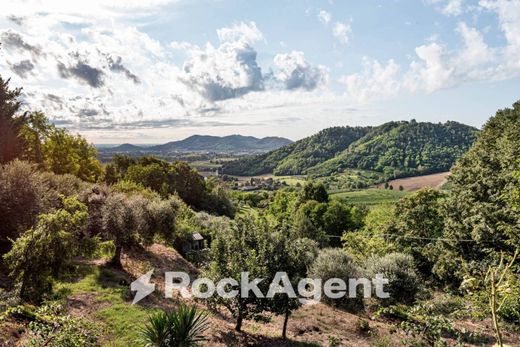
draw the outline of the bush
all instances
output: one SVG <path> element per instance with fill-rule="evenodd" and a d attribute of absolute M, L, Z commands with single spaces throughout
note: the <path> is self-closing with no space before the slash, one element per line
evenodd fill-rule
<path fill-rule="evenodd" d="M 183 304 L 175 311 L 161 311 L 150 316 L 148 323 L 139 332 L 140 337 L 139 342 L 146 346 L 185 347 L 197 346 L 201 342 L 205 340 L 203 336 L 208 327 L 207 314 L 197 310 L 196 306 L 187 306 Z"/>
<path fill-rule="evenodd" d="M 360 272 L 353 262 L 351 257 L 350 257 L 340 249 L 332 248 L 327 248 L 320 251 L 309 271 L 309 277 L 314 278 L 321 278 L 323 283 L 332 278 L 338 278 L 343 279 L 348 285 L 349 279 L 359 278 Z M 355 312 L 361 310 L 363 307 L 363 303 L 362 296 L 358 294 L 356 298 L 348 298 L 348 289 L 347 291 L 347 295 L 339 299 L 332 299 L 322 296 L 322 300 L 327 303 L 336 305 L 349 311 Z"/>
<path fill-rule="evenodd" d="M 61 274 L 70 264 L 72 258 L 80 253 L 80 240 L 83 235 L 87 219 L 87 207 L 74 198 L 63 198 L 63 208 L 48 214 L 40 215 L 38 223 L 34 228 L 27 231 L 15 241 L 11 250 L 4 255 L 4 260 L 16 282 L 21 285 L 20 297 L 25 300 L 39 302 L 46 293 L 50 292 L 52 285 L 52 278 Z"/>
<path fill-rule="evenodd" d="M 365 263 L 365 270 L 367 278 L 375 278 L 376 274 L 382 274 L 384 278 L 388 279 L 389 283 L 385 287 L 385 291 L 391 294 L 389 299 L 382 299 L 386 304 L 394 303 L 402 303 L 409 304 L 414 302 L 417 293 L 419 289 L 420 281 L 417 275 L 414 264 L 414 260 L 412 256 L 400 253 L 391 253 L 384 256 L 371 256 Z"/>

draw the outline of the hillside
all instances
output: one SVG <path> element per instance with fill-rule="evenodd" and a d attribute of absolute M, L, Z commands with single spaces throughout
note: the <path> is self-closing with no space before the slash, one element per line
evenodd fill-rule
<path fill-rule="evenodd" d="M 276 175 L 307 174 L 324 176 L 351 168 L 380 172 L 389 177 L 398 177 L 417 174 L 423 174 L 447 171 L 460 156 L 467 151 L 476 138 L 478 130 L 472 127 L 455 122 L 437 123 L 420 123 L 413 120 L 386 123 L 376 127 L 338 127 L 326 129 L 310 137 L 298 141 L 290 145 L 268 153 L 231 162 L 224 166 L 224 173 L 240 175 L 253 175 L 271 173 Z"/>
<path fill-rule="evenodd" d="M 272 137 L 258 138 L 250 136 L 234 135 L 226 136 L 222 137 L 205 135 L 194 135 L 179 141 L 174 141 L 159 145 L 147 147 L 142 147 L 129 144 L 124 144 L 115 147 L 100 149 L 101 152 L 124 153 L 158 153 L 181 152 L 229 152 L 254 153 L 271 151 L 293 143 L 289 139 L 278 137 Z"/>
<path fill-rule="evenodd" d="M 244 175 L 257 175 L 269 173 L 273 173 L 277 175 L 294 175 L 303 173 L 305 170 L 334 157 L 344 149 L 367 134 L 371 128 L 367 127 L 331 127 L 323 130 L 316 134 L 293 143 L 289 145 L 261 155 L 250 157 L 227 163 L 224 167 L 224 172 L 229 174 Z"/>

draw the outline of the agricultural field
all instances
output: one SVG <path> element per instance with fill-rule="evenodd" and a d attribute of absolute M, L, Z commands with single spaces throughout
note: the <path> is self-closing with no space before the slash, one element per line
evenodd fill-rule
<path fill-rule="evenodd" d="M 331 199 L 340 199 L 350 204 L 359 205 L 369 205 L 367 206 L 375 205 L 395 203 L 399 201 L 399 199 L 408 194 L 406 191 L 391 190 L 387 189 L 370 188 L 364 190 L 341 192 L 331 194 Z"/>
<path fill-rule="evenodd" d="M 418 190 L 425 187 L 430 187 L 436 189 L 442 189 L 447 182 L 450 172 L 444 172 L 440 173 L 411 177 L 396 179 L 388 181 L 388 184 L 393 186 L 395 190 L 402 186 L 404 191 L 408 191 L 410 192 Z M 377 188 L 383 188 L 385 184 L 379 184 Z"/>

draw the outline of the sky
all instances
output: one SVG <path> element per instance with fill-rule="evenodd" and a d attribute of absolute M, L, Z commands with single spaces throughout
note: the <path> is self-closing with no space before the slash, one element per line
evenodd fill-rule
<path fill-rule="evenodd" d="M 223 135 L 281 136 L 296 140 L 328 127 L 378 125 L 391 120 L 411 120 L 438 122 L 453 120 L 479 127 L 499 109 L 511 106 L 520 96 L 520 0 L 387 0 L 383 1 L 239 0 L 116 0 L 110 1 L 0 0 L 0 76 L 10 79 L 10 87 L 23 87 L 24 109 L 42 111 L 57 125 L 84 136 L 93 143 L 162 143 L 187 137 L 194 134 Z"/>

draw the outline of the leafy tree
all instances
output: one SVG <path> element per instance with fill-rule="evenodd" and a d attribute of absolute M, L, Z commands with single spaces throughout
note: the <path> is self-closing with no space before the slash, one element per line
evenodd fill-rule
<path fill-rule="evenodd" d="M 72 174 L 85 181 L 94 182 L 102 175 L 102 168 L 96 157 L 97 153 L 96 149 L 88 143 L 85 139 L 78 135 L 76 136 L 70 135 L 66 130 L 53 127 L 42 145 L 44 156 L 43 162 L 45 168 L 59 174 Z"/>
<path fill-rule="evenodd" d="M 272 199 L 269 203 L 267 211 L 272 216 L 281 223 L 281 222 L 286 221 L 290 221 L 294 217 L 294 213 L 296 212 L 300 202 L 299 199 L 298 193 L 292 191 L 282 190 L 277 190 Z"/>
<path fill-rule="evenodd" d="M 75 177 L 67 175 L 58 175 L 40 172 L 35 165 L 17 160 L 14 160 L 0 167 L 0 219 L 3 223 L 0 227 L 0 254 L 7 252 L 11 246 L 10 240 L 14 240 L 27 230 L 35 225 L 38 215 L 46 213 L 61 206 L 62 202 L 61 195 L 69 196 L 79 193 L 85 184 Z"/>
<path fill-rule="evenodd" d="M 520 102 L 516 102 L 513 107 L 500 110 L 487 122 L 474 145 L 456 164 L 450 177 L 451 191 L 450 197 L 446 202 L 446 219 L 444 237 L 450 241 L 442 242 L 442 248 L 453 255 L 447 259 L 461 258 L 467 263 L 477 263 L 490 258 L 497 258 L 500 251 L 511 255 L 520 243 L 520 227 L 517 213 L 513 202 L 504 196 L 519 186 L 519 181 L 513 174 L 519 170 L 520 144 Z M 448 274 L 458 272 L 459 263 L 445 263 L 437 265 Z M 456 284 L 460 284 L 461 278 L 451 279 Z"/>
<path fill-rule="evenodd" d="M 350 279 L 355 279 L 361 276 L 361 270 L 354 264 L 352 258 L 350 257 L 340 249 L 334 248 L 325 248 L 320 251 L 312 265 L 309 269 L 308 277 L 315 278 L 320 278 L 323 283 L 332 278 L 338 278 L 343 280 L 348 284 Z M 330 304 L 333 304 L 353 312 L 356 312 L 363 308 L 363 304 L 362 297 L 358 294 L 356 298 L 348 298 L 348 292 L 343 298 L 333 299 L 323 296 L 322 300 Z"/>
<path fill-rule="evenodd" d="M 305 204 L 304 207 L 299 209 L 294 218 L 294 221 L 292 225 L 292 234 L 298 238 L 307 238 L 315 241 L 322 245 L 328 244 L 328 240 L 327 236 L 323 230 L 320 226 L 316 224 L 312 217 L 312 209 L 309 209 L 307 204 Z M 313 201 L 308 201 L 313 205 L 318 204 L 317 202 Z"/>
<path fill-rule="evenodd" d="M 387 299 L 381 299 L 385 304 L 396 303 L 401 303 L 410 304 L 414 302 L 417 293 L 419 289 L 420 281 L 419 277 L 417 276 L 413 257 L 407 254 L 399 253 L 391 253 L 380 257 L 375 255 L 367 259 L 364 265 L 366 276 L 373 279 L 377 274 L 381 274 L 386 279 L 390 282 L 384 288 L 391 296 Z"/>
<path fill-rule="evenodd" d="M 49 292 L 51 288 L 51 277 L 60 275 L 75 255 L 79 254 L 80 246 L 80 241 L 84 235 L 87 218 L 87 208 L 75 198 L 63 198 L 63 204 L 62 208 L 52 213 L 41 215 L 36 226 L 26 232 L 14 242 L 12 249 L 4 256 L 4 260 L 9 268 L 14 279 L 21 284 L 20 295 L 22 299 L 27 300 L 40 301 L 45 293 Z"/>
<path fill-rule="evenodd" d="M 418 268 L 423 275 L 429 276 L 438 253 L 436 249 L 437 239 L 442 236 L 444 228 L 444 217 L 442 201 L 444 197 L 443 193 L 437 190 L 430 188 L 424 188 L 412 194 L 404 197 L 397 204 L 394 213 L 393 221 L 387 226 L 387 233 L 392 235 L 388 237 L 405 252 L 411 254 L 414 258 Z"/>
<path fill-rule="evenodd" d="M 229 229 L 217 234 L 211 245 L 211 261 L 204 274 L 216 283 L 224 278 L 231 278 L 240 283 L 241 272 L 249 272 L 249 279 L 270 277 L 271 248 L 273 245 L 267 221 L 251 215 L 238 215 L 232 223 Z M 267 302 L 250 292 L 247 298 L 238 285 L 238 295 L 232 298 L 226 298 L 216 295 L 210 298 L 210 304 L 214 306 L 222 305 L 227 308 L 236 320 L 235 330 L 240 331 L 244 319 L 249 319 L 265 311 Z M 267 280 L 258 285 L 263 294 L 267 293 L 266 287 Z"/>
<path fill-rule="evenodd" d="M 158 193 L 164 198 L 166 198 L 171 195 L 177 194 L 189 205 L 197 209 L 207 210 L 213 212 L 233 216 L 234 212 L 234 208 L 225 192 L 220 185 L 210 182 L 206 184 L 202 176 L 201 176 L 185 162 L 177 162 L 171 163 L 149 156 L 142 157 L 135 161 L 123 156 L 115 157 L 115 164 L 117 171 L 124 172 L 124 179 L 144 186 Z"/>
<path fill-rule="evenodd" d="M 279 271 L 285 272 L 289 278 L 293 288 L 297 287 L 299 280 L 306 277 L 307 270 L 313 263 L 318 253 L 318 245 L 315 241 L 305 238 L 293 239 L 291 235 L 283 230 L 279 230 L 274 236 L 273 251 L 270 264 L 271 266 L 269 271 L 271 275 L 269 281 L 273 281 L 273 276 Z M 290 298 L 286 293 L 278 293 L 268 302 L 268 310 L 276 314 L 283 315 L 284 319 L 283 321 L 282 336 L 283 340 L 287 338 L 287 329 L 289 317 L 294 310 L 301 306 L 300 300 L 294 298 Z"/>
<path fill-rule="evenodd" d="M 107 196 L 101 211 L 102 225 L 104 236 L 106 239 L 113 240 L 115 245 L 115 253 L 110 263 L 114 266 L 121 267 L 121 255 L 124 247 L 127 247 L 137 243 L 137 219 L 132 208 L 137 206 L 131 206 L 131 205 L 124 194 L 118 193 L 112 193 Z"/>
<path fill-rule="evenodd" d="M 303 197 L 304 201 L 313 200 L 317 201 L 318 202 L 327 202 L 329 201 L 329 197 L 325 187 L 322 183 L 317 183 L 309 182 L 304 186 L 303 193 Z"/>
<path fill-rule="evenodd" d="M 4 80 L 0 75 L 0 165 L 20 156 L 23 150 L 23 143 L 20 138 L 19 135 L 25 121 L 24 116 L 17 115 L 21 106 L 19 99 L 21 92 L 21 88 L 13 89 L 9 89 L 9 80 Z"/>

